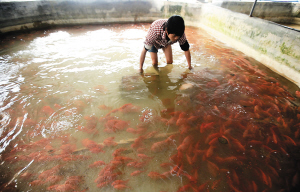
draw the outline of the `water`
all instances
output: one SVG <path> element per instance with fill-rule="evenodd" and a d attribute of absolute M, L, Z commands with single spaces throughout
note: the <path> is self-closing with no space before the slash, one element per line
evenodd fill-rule
<path fill-rule="evenodd" d="M 125 25 L 82 26 L 37 31 L 7 36 L 1 40 L 0 55 L 0 90 L 1 134 L 0 142 L 1 164 L 1 191 L 114 191 L 118 190 L 133 191 L 295 191 L 299 189 L 299 156 L 300 118 L 299 98 L 294 94 L 298 89 L 295 85 L 266 68 L 255 60 L 217 41 L 203 31 L 195 28 L 187 27 L 186 32 L 191 48 L 193 71 L 188 70 L 184 55 L 177 44 L 173 45 L 174 65 L 166 65 L 163 53 L 159 51 L 159 67 L 155 69 L 151 65 L 150 54 L 146 56 L 143 75 L 138 74 L 139 58 L 143 43 L 149 24 Z M 116 185 L 116 180 L 122 180 L 123 184 Z"/>

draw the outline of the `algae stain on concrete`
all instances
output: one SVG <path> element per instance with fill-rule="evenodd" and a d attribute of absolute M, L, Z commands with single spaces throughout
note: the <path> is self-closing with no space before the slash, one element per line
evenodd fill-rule
<path fill-rule="evenodd" d="M 287 46 L 285 42 L 284 42 L 280 45 L 280 49 L 281 53 L 295 58 L 296 59 L 300 59 L 300 55 L 296 55 L 293 50 L 295 50 L 291 47 L 293 46 Z"/>
<path fill-rule="evenodd" d="M 284 54 L 291 56 L 292 49 L 290 48 L 292 47 L 288 47 L 284 44 L 286 43 L 284 41 L 280 46 L 281 53 Z"/>
<path fill-rule="evenodd" d="M 259 47 L 258 50 L 263 54 L 267 54 L 267 49 L 263 47 Z"/>

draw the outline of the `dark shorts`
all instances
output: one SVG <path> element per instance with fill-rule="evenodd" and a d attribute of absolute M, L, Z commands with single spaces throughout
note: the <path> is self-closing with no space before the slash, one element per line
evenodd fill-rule
<path fill-rule="evenodd" d="M 152 52 L 157 53 L 158 51 L 155 46 L 152 46 L 151 49 L 148 50 L 148 52 Z"/>

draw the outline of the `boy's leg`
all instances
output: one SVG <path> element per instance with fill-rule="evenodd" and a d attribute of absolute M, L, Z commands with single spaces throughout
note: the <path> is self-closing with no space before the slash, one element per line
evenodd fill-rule
<path fill-rule="evenodd" d="M 151 60 L 152 60 L 152 64 L 153 66 L 157 66 L 158 64 L 158 55 L 157 57 L 158 50 L 154 47 L 156 46 L 151 46 L 153 47 L 149 50 L 147 51 L 150 52 Z"/>
<path fill-rule="evenodd" d="M 165 55 L 167 64 L 172 64 L 173 63 L 172 48 L 170 44 L 169 45 L 163 48 L 163 51 Z"/>
<path fill-rule="evenodd" d="M 157 66 L 158 64 L 158 57 L 156 52 L 150 52 L 150 55 L 152 60 L 152 64 L 153 66 Z"/>

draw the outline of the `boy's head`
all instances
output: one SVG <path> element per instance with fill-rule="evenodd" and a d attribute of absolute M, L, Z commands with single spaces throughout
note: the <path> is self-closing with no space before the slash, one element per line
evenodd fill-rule
<path fill-rule="evenodd" d="M 166 27 L 168 34 L 175 34 L 175 36 L 177 36 L 181 37 L 183 34 L 185 30 L 185 26 L 184 21 L 182 17 L 178 15 L 174 15 L 170 17 L 167 22 L 165 27 Z"/>

